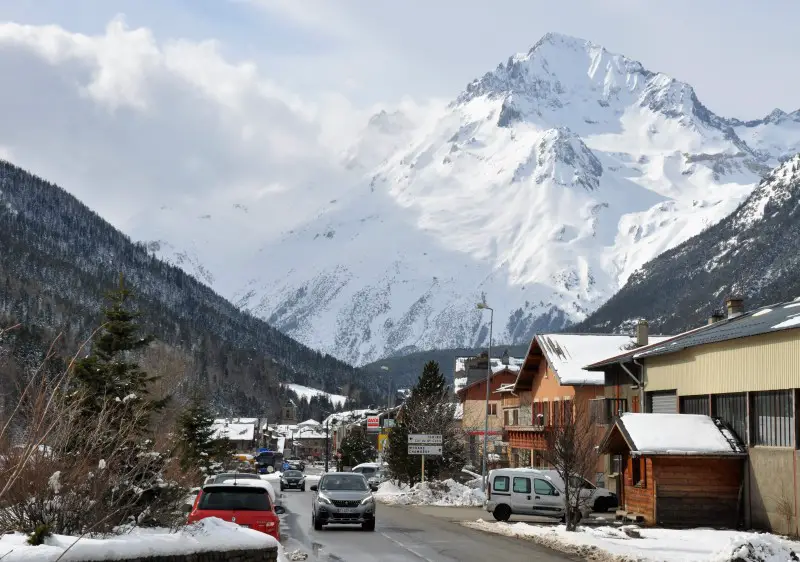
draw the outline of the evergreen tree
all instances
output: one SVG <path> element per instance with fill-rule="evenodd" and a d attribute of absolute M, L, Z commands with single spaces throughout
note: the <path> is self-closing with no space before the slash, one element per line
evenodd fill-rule
<path fill-rule="evenodd" d="M 185 470 L 198 469 L 205 473 L 208 473 L 216 456 L 216 445 L 214 441 L 213 418 L 208 408 L 200 402 L 196 400 L 181 413 L 178 421 L 181 440 L 180 462 L 181 468 Z"/>
<path fill-rule="evenodd" d="M 422 373 L 412 391 L 412 397 L 437 399 L 442 399 L 447 395 L 448 387 L 444 376 L 441 372 L 437 361 L 429 361 L 424 365 Z"/>
<path fill-rule="evenodd" d="M 148 400 L 149 386 L 159 378 L 149 375 L 140 368 L 133 354 L 149 345 L 153 337 L 139 335 L 139 327 L 136 320 L 140 315 L 131 309 L 132 292 L 125 286 L 123 275 L 119 276 L 119 288 L 106 294 L 109 304 L 103 310 L 105 321 L 101 327 L 99 337 L 94 338 L 90 355 L 75 362 L 73 368 L 72 386 L 78 398 L 79 415 L 88 420 L 95 419 L 102 414 L 106 423 L 106 429 L 110 435 L 119 435 L 124 424 L 132 424 L 131 431 L 127 432 L 134 440 L 147 434 L 151 413 L 163 409 L 169 399 Z M 119 443 L 109 443 L 111 448 Z"/>
<path fill-rule="evenodd" d="M 389 431 L 387 451 L 383 454 L 393 478 L 412 485 L 421 479 L 421 458 L 416 455 L 408 455 L 408 435 L 414 433 L 439 434 L 443 436 L 443 455 L 426 457 L 426 479 L 434 479 L 440 477 L 442 471 L 454 472 L 463 467 L 466 457 L 464 452 L 465 446 L 460 429 L 454 419 L 455 405 L 447 401 L 448 387 L 436 361 L 429 361 L 425 366 L 407 401 L 402 406 L 394 427 Z"/>
<path fill-rule="evenodd" d="M 376 458 L 377 454 L 376 448 L 370 441 L 360 427 L 355 427 L 344 437 L 340 448 L 342 456 L 342 464 L 350 466 L 355 466 L 361 463 L 372 461 Z"/>

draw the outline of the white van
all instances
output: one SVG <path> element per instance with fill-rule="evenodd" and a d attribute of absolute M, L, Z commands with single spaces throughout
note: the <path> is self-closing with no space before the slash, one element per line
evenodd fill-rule
<path fill-rule="evenodd" d="M 541 516 L 564 520 L 566 512 L 562 479 L 552 479 L 550 471 L 530 468 L 506 468 L 491 470 L 488 477 L 487 499 L 484 507 L 499 521 L 507 521 L 513 514 Z M 587 505 L 581 508 L 582 517 L 589 516 L 592 507 Z"/>
<path fill-rule="evenodd" d="M 571 490 L 576 490 L 580 488 L 580 494 L 582 499 L 582 503 L 591 506 L 592 510 L 596 512 L 606 512 L 611 508 L 615 508 L 619 507 L 617 495 L 604 487 L 598 487 L 586 479 L 579 476 L 572 476 Z M 556 470 L 548 469 L 543 470 L 560 489 L 564 488 L 563 481 Z"/>

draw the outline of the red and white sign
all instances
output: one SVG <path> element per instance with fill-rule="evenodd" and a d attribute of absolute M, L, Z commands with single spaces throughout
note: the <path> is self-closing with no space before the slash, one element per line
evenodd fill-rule
<path fill-rule="evenodd" d="M 380 420 L 379 416 L 368 416 L 367 419 L 367 430 L 370 431 L 374 430 L 375 431 L 380 431 Z"/>

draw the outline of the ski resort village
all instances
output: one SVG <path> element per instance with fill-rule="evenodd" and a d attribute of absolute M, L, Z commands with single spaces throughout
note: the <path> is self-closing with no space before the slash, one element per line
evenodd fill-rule
<path fill-rule="evenodd" d="M 800 2 L 534 0 L 367 2 L 360 0 L 221 0 L 200 2 L 6 0 L 0 3 L 0 397 L 0 561 L 245 562 L 800 562 L 800 94 Z"/>

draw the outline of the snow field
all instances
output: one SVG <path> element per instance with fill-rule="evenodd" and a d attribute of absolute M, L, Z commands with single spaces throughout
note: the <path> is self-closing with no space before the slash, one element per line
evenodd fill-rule
<path fill-rule="evenodd" d="M 398 485 L 392 481 L 383 482 L 374 495 L 377 501 L 390 505 L 420 505 L 466 507 L 482 506 L 485 500 L 485 495 L 481 490 L 468 487 L 453 480 L 449 479 L 444 481 L 429 481 L 417 484 L 410 488 L 406 485 Z"/>

